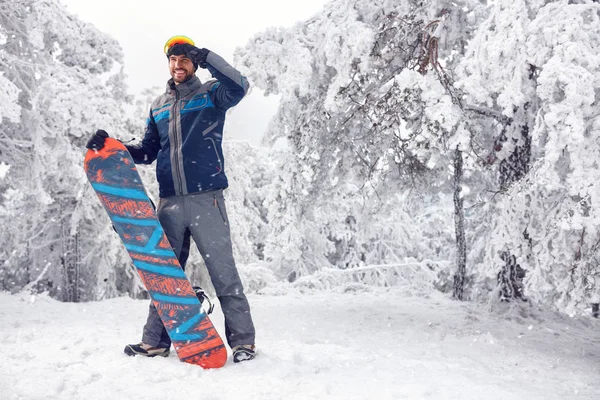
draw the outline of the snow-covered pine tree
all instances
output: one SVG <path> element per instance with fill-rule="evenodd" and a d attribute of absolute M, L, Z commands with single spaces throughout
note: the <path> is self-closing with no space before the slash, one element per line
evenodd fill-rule
<path fill-rule="evenodd" d="M 469 102 L 491 110 L 507 120 L 490 152 L 499 170 L 498 192 L 488 210 L 491 229 L 479 238 L 470 257 L 480 276 L 478 287 L 485 293 L 495 285 L 501 298 L 527 297 L 569 312 L 577 312 L 597 301 L 598 289 L 598 208 L 596 204 L 600 195 L 597 176 L 600 145 L 597 139 L 599 123 L 598 103 L 599 71 L 600 22 L 599 5 L 589 1 L 516 1 L 500 0 L 489 5 L 489 17 L 479 25 L 459 70 L 459 85 L 467 94 Z"/>
<path fill-rule="evenodd" d="M 100 208 L 81 170 L 87 137 L 98 127 L 114 131 L 125 124 L 121 109 L 126 101 L 122 77 L 117 65 L 123 56 L 116 42 L 93 27 L 76 19 L 57 0 L 21 0 L 4 2 L 0 10 L 0 60 L 1 82 L 10 81 L 7 103 L 2 108 L 11 111 L 2 121 L 0 136 L 2 143 L 2 162 L 10 167 L 2 183 L 2 197 L 0 201 L 0 219 L 4 228 L 0 235 L 4 251 L 0 256 L 0 288 L 15 291 L 25 287 L 37 290 L 47 290 L 57 298 L 68 301 L 79 301 L 101 297 L 105 291 L 126 290 L 116 278 L 113 268 L 123 271 L 128 265 L 118 260 L 118 247 L 107 220 L 98 217 Z M 18 89 L 18 99 L 11 99 L 14 88 Z"/>

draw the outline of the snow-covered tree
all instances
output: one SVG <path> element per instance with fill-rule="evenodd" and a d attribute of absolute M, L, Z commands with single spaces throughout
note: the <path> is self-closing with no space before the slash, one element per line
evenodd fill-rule
<path fill-rule="evenodd" d="M 598 294 L 597 278 L 599 273 L 597 258 L 598 242 L 598 151 L 598 91 L 600 75 L 598 59 L 600 41 L 599 26 L 599 5 L 589 1 L 499 1 L 490 4 L 488 18 L 480 24 L 462 62 L 459 85 L 467 95 L 470 102 L 493 110 L 505 121 L 493 149 L 495 161 L 499 168 L 498 185 L 501 191 L 487 210 L 492 212 L 491 229 L 479 239 L 486 244 L 476 245 L 471 256 L 480 273 L 480 282 L 494 282 L 498 277 L 500 294 L 503 298 L 528 297 L 573 313 L 578 307 L 587 307 Z"/>
<path fill-rule="evenodd" d="M 378 254 L 382 263 L 390 254 L 365 250 L 392 237 L 418 213 L 419 208 L 407 210 L 408 219 L 400 218 L 405 193 L 417 194 L 421 199 L 434 199 L 431 193 L 440 192 L 440 203 L 427 201 L 421 210 L 447 210 L 429 217 L 449 216 L 449 195 L 454 194 L 460 291 L 466 284 L 470 297 L 496 289 L 502 298 L 530 297 L 566 310 L 591 300 L 596 292 L 597 212 L 595 206 L 598 145 L 593 137 L 597 129 L 598 4 L 591 1 L 497 1 L 486 4 L 473 1 L 333 1 L 321 13 L 288 29 L 270 29 L 256 36 L 236 56 L 259 87 L 282 96 L 281 106 L 268 134 L 268 141 L 286 137 L 290 146 L 271 205 L 271 225 L 275 233 L 267 242 L 267 256 L 287 265 L 284 275 L 301 276 L 316 271 L 327 262 L 341 268 L 363 262 L 377 262 L 365 254 Z M 378 218 L 382 210 L 396 210 L 385 216 L 394 233 L 384 238 L 368 236 L 366 226 L 370 225 L 384 232 Z M 410 231 L 413 245 L 426 237 L 412 223 Z M 409 246 L 395 244 L 390 253 L 409 255 Z M 444 237 L 450 236 L 448 219 L 443 219 Z"/>
<path fill-rule="evenodd" d="M 431 193 L 449 183 L 448 139 L 468 131 L 459 124 L 461 113 L 448 78 L 438 60 L 424 61 L 431 55 L 429 38 L 438 41 L 434 47 L 446 50 L 448 63 L 453 63 L 452 53 L 463 48 L 469 27 L 462 23 L 472 5 L 468 2 L 422 1 L 352 1 L 338 0 L 328 4 L 322 13 L 289 29 L 269 29 L 256 37 L 236 55 L 256 84 L 267 92 L 282 94 L 281 106 L 268 134 L 269 143 L 282 136 L 287 139 L 291 149 L 282 171 L 279 193 L 271 203 L 280 209 L 273 211 L 272 227 L 277 232 L 266 249 L 278 263 L 290 265 L 285 270 L 291 279 L 311 273 L 330 263 L 342 268 L 363 263 L 381 263 L 408 256 L 410 247 L 421 240 L 424 233 L 417 229 L 409 229 L 410 243 L 405 240 L 390 240 L 402 236 L 401 231 L 384 229 L 385 222 L 397 228 L 405 225 L 413 227 L 420 208 L 401 213 L 405 199 L 395 193 L 413 190 Z M 428 258 L 433 252 L 423 247 L 418 258 Z M 437 73 L 425 74 L 429 65 L 433 65 Z M 370 236 L 373 226 L 380 230 L 380 235 Z M 391 214 L 380 215 L 381 210 L 391 210 Z M 445 228 L 444 236 L 451 235 L 451 229 Z"/>
<path fill-rule="evenodd" d="M 0 255 L 1 288 L 12 290 L 35 286 L 40 290 L 48 290 L 61 299 L 75 301 L 98 298 L 104 290 L 119 290 L 113 268 L 124 269 L 126 264 L 117 260 L 118 251 L 107 219 L 97 218 L 101 209 L 87 183 L 82 167 L 86 139 L 98 127 L 114 131 L 125 123 L 120 111 L 127 100 L 118 64 L 122 57 L 120 47 L 114 40 L 72 16 L 55 0 L 21 0 L 3 2 L 0 12 L 0 84 L 9 89 L 2 92 L 6 99 L 0 131 L 3 163 L 11 167 L 1 183 L 0 219 L 4 228 L 0 235 L 4 250 Z"/>

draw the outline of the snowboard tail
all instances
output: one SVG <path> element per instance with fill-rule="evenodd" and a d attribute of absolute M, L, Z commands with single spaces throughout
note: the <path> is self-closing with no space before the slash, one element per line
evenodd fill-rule
<path fill-rule="evenodd" d="M 146 192 L 133 160 L 124 145 L 116 139 L 106 138 L 105 147 L 99 151 L 88 150 L 85 159 L 84 166 L 88 179 L 106 210 L 153 302 L 181 361 L 199 365 L 204 368 L 218 368 L 223 366 L 227 359 L 227 352 L 222 340 L 202 307 L 191 285 L 179 263 L 161 226 L 153 206 Z"/>

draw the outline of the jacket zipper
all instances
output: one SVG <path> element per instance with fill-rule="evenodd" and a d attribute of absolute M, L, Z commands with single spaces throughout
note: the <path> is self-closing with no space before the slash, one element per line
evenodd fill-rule
<path fill-rule="evenodd" d="M 223 164 L 221 159 L 217 150 L 216 143 L 212 138 L 206 138 L 203 140 L 212 142 L 212 146 L 215 152 L 216 158 L 219 164 L 219 170 L 215 173 L 211 174 L 211 177 L 214 177 L 218 175 L 222 172 L 223 172 Z"/>
<path fill-rule="evenodd" d="M 180 171 L 179 164 L 179 148 L 178 141 L 177 122 L 177 118 L 179 118 L 179 93 L 175 88 L 175 93 L 176 97 L 175 101 L 174 118 L 174 132 L 173 137 L 175 141 L 174 146 L 175 144 L 174 156 L 176 176 L 174 178 L 176 187 L 175 188 L 176 194 L 183 194 L 181 175 L 182 171 Z"/>

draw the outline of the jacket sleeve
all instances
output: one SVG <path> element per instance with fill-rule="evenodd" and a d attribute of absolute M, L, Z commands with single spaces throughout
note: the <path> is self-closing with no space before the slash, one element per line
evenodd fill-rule
<path fill-rule="evenodd" d="M 125 146 L 131 155 L 136 164 L 150 164 L 156 160 L 159 151 L 161 147 L 159 134 L 151 110 L 150 112 L 144 137 L 141 143 L 137 145 L 125 145 Z"/>
<path fill-rule="evenodd" d="M 211 93 L 213 102 L 218 108 L 227 109 L 236 105 L 247 93 L 249 86 L 248 80 L 236 69 L 218 55 L 210 51 L 207 56 L 206 61 L 206 67 L 214 78 L 218 79 L 218 84 L 214 85 Z"/>

